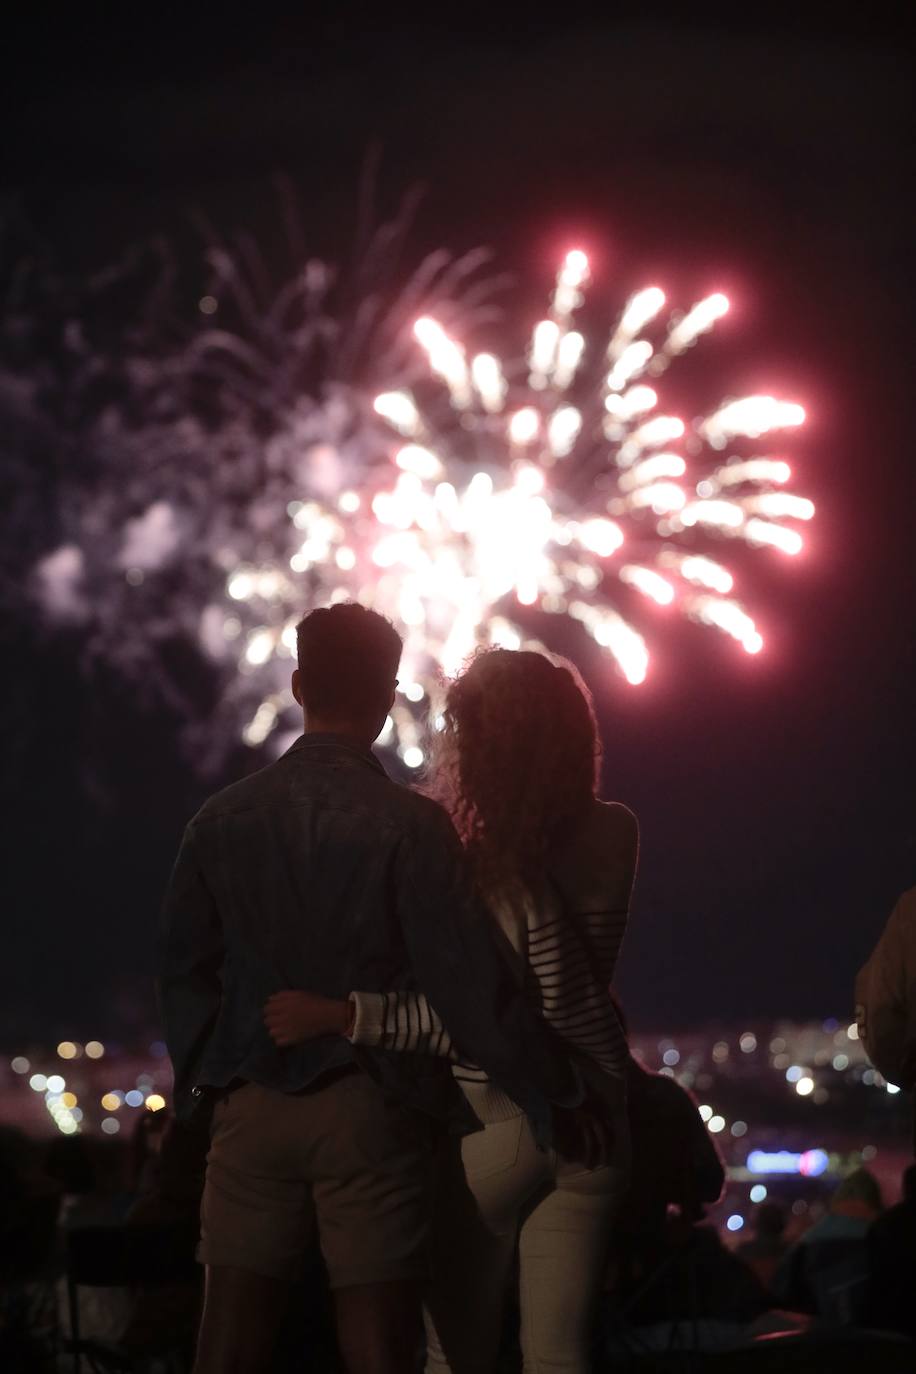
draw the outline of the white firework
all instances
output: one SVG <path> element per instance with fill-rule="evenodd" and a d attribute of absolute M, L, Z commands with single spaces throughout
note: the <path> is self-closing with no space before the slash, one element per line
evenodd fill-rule
<path fill-rule="evenodd" d="M 801 406 L 766 395 L 730 399 L 691 427 L 663 408 L 658 389 L 665 370 L 729 309 L 721 293 L 668 316 L 663 291 L 651 285 L 632 294 L 605 338 L 589 342 L 575 324 L 590 272 L 584 252 L 566 254 L 547 311 L 514 361 L 471 349 L 466 341 L 494 328 L 493 281 L 478 277 L 487 255 L 432 253 L 404 285 L 397 263 L 410 214 L 378 229 L 337 292 L 328 266 L 312 261 L 274 293 L 248 244 L 242 254 L 218 242 L 208 253 L 212 273 L 193 338 L 173 348 L 128 330 L 125 344 L 103 355 L 79 329 L 62 334 L 80 387 L 61 384 L 71 411 L 86 417 L 40 443 L 59 449 L 64 480 L 56 504 L 58 542 L 33 561 L 33 585 L 50 618 L 81 625 L 90 660 L 103 660 L 165 701 L 188 725 L 195 758 L 203 769 L 217 767 L 233 740 L 279 745 L 296 723 L 289 687 L 297 619 L 314 606 L 355 599 L 388 615 L 406 634 L 399 694 L 383 739 L 410 769 L 423 764 L 425 731 L 441 687 L 479 643 L 514 647 L 533 642 L 531 610 L 580 622 L 625 682 L 637 685 L 650 673 L 650 640 L 662 622 L 638 609 L 661 606 L 724 633 L 751 655 L 762 649 L 762 636 L 736 591 L 726 552 L 737 541 L 791 556 L 802 547 L 798 526 L 813 515 L 812 502 L 788 492 L 789 463 L 755 441 L 803 422 Z M 37 434 L 45 410 L 34 387 L 7 432 Z M 81 400 L 98 376 L 119 378 L 124 400 L 99 407 Z M 200 683 L 185 655 L 194 644 L 214 671 Z"/>
<path fill-rule="evenodd" d="M 235 567 L 226 581 L 229 600 L 246 610 L 241 660 L 247 672 L 295 653 L 295 622 L 308 605 L 353 598 L 390 616 L 405 632 L 402 684 L 383 742 L 394 745 L 409 768 L 423 763 L 423 719 L 440 686 L 481 642 L 516 648 L 532 639 L 522 624 L 526 607 L 579 620 L 629 684 L 641 684 L 650 669 L 650 649 L 642 629 L 619 607 L 616 586 L 731 636 L 746 653 L 757 654 L 764 644 L 750 612 L 732 595 L 735 580 L 720 554 L 734 540 L 795 555 L 803 544 L 796 525 L 814 515 L 812 502 L 784 490 L 791 471 L 782 456 L 744 452 L 747 442 L 803 423 L 802 406 L 762 394 L 727 401 L 691 428 L 663 409 L 655 385 L 669 365 L 727 312 L 728 300 L 717 293 L 664 320 L 665 294 L 654 286 L 633 293 L 601 349 L 591 349 L 573 323 L 590 273 L 586 255 L 574 250 L 563 261 L 546 315 L 532 331 L 524 365 L 507 366 L 494 353 L 473 353 L 431 315 L 416 320 L 413 331 L 429 372 L 412 387 L 379 392 L 373 408 L 387 426 L 386 463 L 359 470 L 330 443 L 312 455 L 322 476 L 288 506 L 297 542 L 287 564 Z M 265 695 L 243 731 L 248 743 L 260 744 L 282 718 L 288 699 L 284 686 Z"/>

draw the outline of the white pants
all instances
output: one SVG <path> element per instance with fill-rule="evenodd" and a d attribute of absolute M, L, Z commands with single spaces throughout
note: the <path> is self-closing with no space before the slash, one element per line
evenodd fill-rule
<path fill-rule="evenodd" d="M 621 1112 L 615 1163 L 592 1171 L 558 1160 L 556 1153 L 539 1151 L 525 1116 L 490 1125 L 461 1141 L 461 1160 L 456 1142 L 450 1141 L 441 1167 L 433 1231 L 433 1275 L 426 1313 L 428 1352 L 426 1374 L 489 1374 L 497 1356 L 505 1305 L 506 1287 L 518 1244 L 523 1374 L 586 1374 L 590 1367 L 591 1320 L 595 1301 L 602 1286 L 610 1227 L 627 1185 L 629 1144 L 625 1118 Z"/>

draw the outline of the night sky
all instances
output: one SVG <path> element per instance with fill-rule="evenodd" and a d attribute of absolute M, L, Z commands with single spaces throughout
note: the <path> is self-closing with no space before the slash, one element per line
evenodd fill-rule
<path fill-rule="evenodd" d="M 752 660 L 725 639 L 658 615 L 653 672 L 643 689 L 628 688 L 594 652 L 581 658 L 596 693 L 606 747 L 605 793 L 630 803 L 642 821 L 641 867 L 620 986 L 636 1027 L 666 1030 L 718 1020 L 846 1015 L 854 976 L 900 890 L 916 882 L 916 818 L 912 390 L 910 83 L 902 36 L 889 21 L 866 30 L 652 19 L 625 5 L 614 22 L 514 27 L 372 26 L 353 5 L 333 21 L 264 21 L 257 33 L 226 14 L 222 31 L 201 16 L 20 30 L 6 56 L 3 185 L 10 202 L 71 271 L 90 272 L 150 236 L 167 235 L 180 255 L 191 241 L 190 212 L 201 208 L 220 226 L 271 233 L 271 177 L 284 170 L 297 190 L 313 253 L 335 256 L 351 234 L 359 173 L 373 144 L 380 154 L 379 211 L 389 211 L 416 180 L 428 188 L 412 239 L 413 257 L 441 243 L 457 253 L 486 242 L 518 277 L 508 303 L 527 327 L 564 249 L 584 245 L 594 260 L 593 299 L 616 308 L 633 285 L 657 279 L 678 300 L 723 288 L 735 304 L 729 319 L 670 378 L 705 407 L 727 392 L 770 391 L 804 403 L 810 422 L 788 447 L 800 490 L 819 510 L 800 558 L 760 555 L 747 567 L 748 591 L 768 647 Z M 151 1022 L 152 941 L 158 903 L 183 824 L 205 793 L 178 747 L 176 723 L 111 674 L 86 681 L 71 637 L 49 638 L 23 593 L 6 597 L 15 652 L 4 673 L 3 957 L 0 961 L 0 1038 L 9 1049 L 36 1038 L 131 1035 Z M 265 760 L 241 748 L 229 760 L 225 781 Z M 555 647 L 579 652 L 570 635 Z"/>

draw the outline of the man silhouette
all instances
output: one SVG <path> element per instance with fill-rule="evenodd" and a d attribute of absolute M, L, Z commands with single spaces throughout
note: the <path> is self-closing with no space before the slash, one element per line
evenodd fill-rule
<path fill-rule="evenodd" d="M 261 1009 L 273 992 L 301 986 L 340 999 L 354 987 L 380 991 L 421 986 L 462 1049 L 525 1108 L 543 1141 L 549 1134 L 553 1106 L 578 1104 L 583 1094 L 560 1043 L 527 1007 L 497 949 L 489 916 L 479 905 L 451 822 L 435 803 L 390 781 L 371 750 L 393 702 L 402 641 L 390 622 L 356 604 L 340 604 L 308 614 L 297 628 L 298 660 L 291 687 L 303 710 L 304 733 L 281 759 L 211 798 L 186 828 L 165 904 L 160 961 L 160 998 L 174 1072 L 176 1111 L 186 1119 L 210 1100 L 214 1122 L 202 1206 L 201 1257 L 208 1270 L 196 1374 L 268 1371 L 273 1343 L 304 1254 L 317 1236 L 329 1274 L 342 1356 L 350 1374 L 402 1374 L 411 1367 L 423 1277 L 431 1166 L 437 1127 L 464 1133 L 477 1126 L 444 1060 L 358 1049 L 338 1035 L 279 1050 L 265 1030 Z"/>

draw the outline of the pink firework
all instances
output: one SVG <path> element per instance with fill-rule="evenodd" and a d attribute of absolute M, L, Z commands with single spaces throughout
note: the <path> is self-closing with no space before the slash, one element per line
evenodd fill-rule
<path fill-rule="evenodd" d="M 243 733 L 248 743 L 259 744 L 282 722 L 288 707 L 284 662 L 294 653 L 294 624 L 304 605 L 355 598 L 389 615 L 406 633 L 399 697 L 383 738 L 411 769 L 423 764 L 426 718 L 435 718 L 438 687 L 480 642 L 515 647 L 530 641 L 523 610 L 530 608 L 580 621 L 628 684 L 641 684 L 650 670 L 649 632 L 632 607 L 644 598 L 730 636 L 743 651 L 756 655 L 764 645 L 751 613 L 734 597 L 726 550 L 734 540 L 791 557 L 803 546 L 798 526 L 813 516 L 812 502 L 785 490 L 791 471 L 783 456 L 769 451 L 767 436 L 803 423 L 802 406 L 765 394 L 729 400 L 690 427 L 663 407 L 659 384 L 667 369 L 729 310 L 726 296 L 714 293 L 682 313 L 668 313 L 664 293 L 653 285 L 633 293 L 604 341 L 590 344 L 574 324 L 590 274 L 587 256 L 578 250 L 566 254 L 545 317 L 534 327 L 525 357 L 507 365 L 494 353 L 474 352 L 431 313 L 414 321 L 414 346 L 427 369 L 408 386 L 377 393 L 370 404 L 379 428 L 346 451 L 316 415 L 302 443 L 309 456 L 302 488 L 291 492 L 283 557 L 234 567 L 226 579 L 241 666 L 266 688 Z"/>

